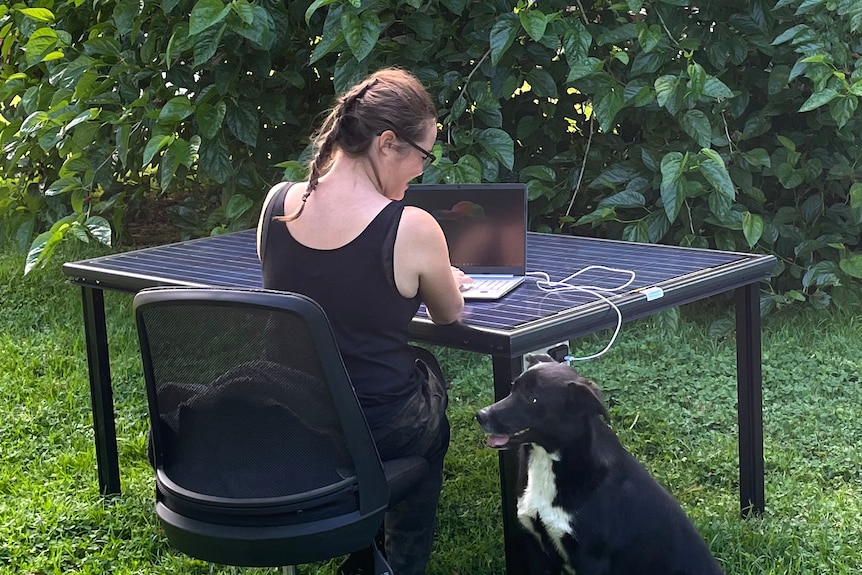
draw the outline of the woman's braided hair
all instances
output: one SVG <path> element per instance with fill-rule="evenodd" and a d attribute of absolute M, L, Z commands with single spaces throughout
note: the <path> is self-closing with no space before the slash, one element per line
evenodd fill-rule
<path fill-rule="evenodd" d="M 409 72 L 393 68 L 387 68 L 376 72 L 340 96 L 312 140 L 314 153 L 309 165 L 309 181 L 300 206 L 294 214 L 278 218 L 283 221 L 292 221 L 299 217 L 309 196 L 317 187 L 319 178 L 329 170 L 335 152 L 337 148 L 349 156 L 361 156 L 367 152 L 373 139 L 386 130 L 393 130 L 398 136 L 417 141 L 423 139 L 429 120 L 436 120 L 436 109 L 433 101 L 421 82 Z"/>

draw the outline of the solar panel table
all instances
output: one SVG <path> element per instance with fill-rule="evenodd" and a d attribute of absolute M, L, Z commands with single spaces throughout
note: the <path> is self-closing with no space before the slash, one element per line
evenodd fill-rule
<path fill-rule="evenodd" d="M 740 502 L 743 515 L 765 510 L 763 454 L 759 285 L 776 262 L 772 256 L 633 243 L 570 236 L 529 233 L 527 245 L 528 271 L 544 271 L 557 281 L 586 266 L 598 265 L 635 271 L 634 283 L 611 298 L 627 321 L 731 290 L 735 291 L 737 367 Z M 132 293 L 153 286 L 206 286 L 260 288 L 263 282 L 256 253 L 254 229 L 241 232 L 144 249 L 64 264 L 63 270 L 72 283 L 81 286 L 100 492 L 120 493 L 120 482 L 103 291 L 107 289 Z M 584 292 L 546 293 L 530 280 L 499 301 L 467 303 L 462 323 L 446 326 L 433 325 L 422 307 L 411 324 L 411 337 L 416 341 L 487 354 L 492 357 L 494 393 L 497 400 L 508 395 L 512 379 L 521 371 L 523 354 L 616 325 L 617 315 L 606 303 Z M 500 472 L 507 573 L 511 575 L 526 573 L 526 563 L 518 542 L 522 534 L 517 524 L 515 504 L 516 459 L 513 452 L 500 452 Z M 610 288 L 618 286 L 628 277 L 592 270 L 578 277 L 578 284 Z"/>

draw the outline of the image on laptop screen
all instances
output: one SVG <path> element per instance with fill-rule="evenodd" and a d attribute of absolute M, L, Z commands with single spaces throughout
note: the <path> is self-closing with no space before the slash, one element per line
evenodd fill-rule
<path fill-rule="evenodd" d="M 441 226 L 449 246 L 451 264 L 470 274 L 501 274 L 524 275 L 526 263 L 526 187 L 522 184 L 503 184 L 419 184 L 410 186 L 405 194 L 404 204 L 420 207 L 434 216 Z"/>

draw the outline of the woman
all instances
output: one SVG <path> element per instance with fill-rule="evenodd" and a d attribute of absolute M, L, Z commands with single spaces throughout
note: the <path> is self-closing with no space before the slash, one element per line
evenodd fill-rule
<path fill-rule="evenodd" d="M 422 454 L 433 469 L 425 483 L 387 513 L 385 520 L 386 554 L 394 573 L 400 575 L 423 574 L 432 548 L 437 505 L 442 482 L 442 464 L 449 440 L 449 427 L 445 412 L 447 398 L 444 383 L 430 353 L 421 361 L 408 343 L 408 325 L 423 301 L 433 321 L 444 325 L 458 320 L 464 305 L 459 286 L 471 280 L 450 265 L 444 233 L 430 214 L 417 208 L 404 206 L 400 201 L 410 181 L 419 176 L 434 157 L 430 152 L 437 135 L 435 104 L 417 78 L 402 70 L 386 69 L 373 74 L 341 96 L 316 135 L 308 182 L 278 184 L 267 195 L 258 228 L 258 252 L 262 265 L 265 288 L 299 292 L 317 301 L 328 315 L 348 370 L 382 458 Z M 341 567 L 346 574 L 359 562 L 357 554 Z"/>

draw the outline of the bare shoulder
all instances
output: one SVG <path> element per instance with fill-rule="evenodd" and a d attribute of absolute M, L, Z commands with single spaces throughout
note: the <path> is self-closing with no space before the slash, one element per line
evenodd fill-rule
<path fill-rule="evenodd" d="M 407 239 L 422 241 L 432 238 L 438 238 L 442 233 L 441 227 L 431 214 L 420 208 L 412 206 L 405 206 L 402 215 L 401 222 L 399 228 L 399 236 L 403 236 Z"/>

